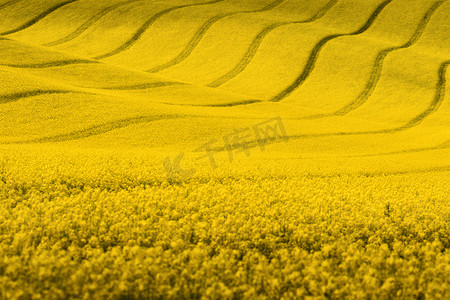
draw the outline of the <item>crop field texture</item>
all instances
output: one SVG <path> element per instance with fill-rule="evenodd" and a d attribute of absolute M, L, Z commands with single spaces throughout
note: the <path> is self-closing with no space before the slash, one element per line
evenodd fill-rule
<path fill-rule="evenodd" d="M 0 0 L 0 299 L 450 299 L 450 0 Z"/>

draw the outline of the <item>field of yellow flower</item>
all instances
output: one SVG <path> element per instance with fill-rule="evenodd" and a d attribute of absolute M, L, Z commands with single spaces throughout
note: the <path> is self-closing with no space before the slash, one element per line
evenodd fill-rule
<path fill-rule="evenodd" d="M 450 202 L 450 170 L 438 170 L 415 173 L 406 172 L 381 174 L 365 173 L 331 174 L 292 170 L 287 166 L 281 169 L 262 167 L 257 171 L 243 168 L 201 173 L 183 182 L 169 182 L 162 171 L 155 170 L 153 160 L 144 153 L 63 153 L 51 148 L 44 152 L 15 149 L 3 152 L 0 186 L 1 204 L 0 285 L 3 298 L 148 298 L 301 298 L 309 296 L 320 298 L 417 298 L 444 299 L 448 297 L 450 285 Z"/>
<path fill-rule="evenodd" d="M 0 299 L 450 299 L 450 94 L 448 85 L 450 58 L 450 1 L 442 0 L 110 0 L 0 0 L 0 239 Z"/>

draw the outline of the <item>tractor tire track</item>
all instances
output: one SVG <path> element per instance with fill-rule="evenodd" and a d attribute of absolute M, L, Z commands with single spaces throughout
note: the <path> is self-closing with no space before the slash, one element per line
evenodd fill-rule
<path fill-rule="evenodd" d="M 319 137 L 331 136 L 350 135 L 382 134 L 394 133 L 406 130 L 417 126 L 425 120 L 429 116 L 438 110 L 443 102 L 445 97 L 446 89 L 446 75 L 447 69 L 450 64 L 450 60 L 449 60 L 442 63 L 439 68 L 438 75 L 438 81 L 436 85 L 434 98 L 425 110 L 413 118 L 404 125 L 389 129 L 377 130 L 370 131 L 350 132 L 326 133 L 322 134 L 302 135 L 297 136 L 298 138 Z"/>
<path fill-rule="evenodd" d="M 135 33 L 130 39 L 120 46 L 114 50 L 104 54 L 96 56 L 97 57 L 93 58 L 98 60 L 110 57 L 118 54 L 128 49 L 137 42 L 148 29 L 158 20 L 165 15 L 166 15 L 173 11 L 184 8 L 205 5 L 214 4 L 225 1 L 223 0 L 213 0 L 207 2 L 201 3 L 180 5 L 166 9 L 156 14 L 146 21 Z"/>
<path fill-rule="evenodd" d="M 445 166 L 437 167 L 425 168 L 408 170 L 394 171 L 388 171 L 366 172 L 362 172 L 354 173 L 355 175 L 368 176 L 374 177 L 387 176 L 398 176 L 412 174 L 420 174 L 435 173 L 446 172 L 450 171 L 450 165 L 443 165 Z"/>
<path fill-rule="evenodd" d="M 175 103 L 163 102 L 159 102 L 162 104 L 174 106 L 180 106 L 199 107 L 231 107 L 235 106 L 246 105 L 263 102 L 263 101 L 255 99 L 253 100 L 245 100 L 228 103 L 216 104 L 189 104 Z"/>
<path fill-rule="evenodd" d="M 134 90 L 142 90 L 156 88 L 162 87 L 166 87 L 180 85 L 186 85 L 186 83 L 180 82 L 152 82 L 154 83 L 149 83 L 139 84 L 127 86 L 104 87 L 99 88 L 97 87 L 88 87 L 93 89 L 110 90 L 117 90 L 115 91 L 123 90 L 127 91 Z M 82 87 L 85 88 L 89 88 L 87 87 Z"/>
<path fill-rule="evenodd" d="M 411 120 L 405 125 L 390 129 L 371 131 L 349 132 L 295 135 L 288 136 L 289 140 L 290 138 L 299 139 L 338 136 L 363 135 L 393 133 L 408 129 L 418 125 L 427 117 L 436 111 L 440 106 L 445 98 L 446 74 L 447 68 L 450 64 L 450 60 L 441 64 L 438 72 L 439 78 L 436 88 L 436 94 L 433 100 L 427 108 L 421 113 Z M 135 124 L 155 121 L 163 119 L 173 119 L 187 116 L 166 116 L 157 117 L 153 116 L 149 117 L 148 116 L 132 118 L 111 122 L 66 134 L 62 134 L 50 137 L 46 137 L 27 141 L 17 142 L 8 142 L 5 144 L 37 143 L 52 142 L 59 142 L 79 139 L 104 133 L 113 130 Z M 20 93 L 15 95 L 22 95 L 18 98 L 35 95 L 29 93 L 37 93 L 37 95 L 49 93 L 71 93 L 74 91 L 37 91 Z M 265 140 L 247 142 L 244 146 L 252 147 L 256 147 Z M 222 151 L 229 151 L 229 148 L 219 147 L 211 150 Z M 240 145 L 236 147 L 242 147 L 242 143 Z M 6 97 L 2 96 L 0 99 Z M 272 143 L 274 141 L 267 141 Z"/>
<path fill-rule="evenodd" d="M 7 35 L 19 32 L 30 27 L 50 14 L 58 9 L 75 2 L 80 1 L 78 0 L 70 0 L 58 4 L 50 8 L 27 22 L 14 29 L 10 30 L 0 33 L 0 35 Z"/>
<path fill-rule="evenodd" d="M 438 1 L 427 11 L 410 40 L 403 45 L 397 47 L 393 47 L 383 50 L 377 55 L 372 72 L 371 71 L 371 76 L 365 88 L 361 93 L 356 100 L 352 102 L 340 109 L 333 113 L 329 114 L 330 117 L 335 115 L 342 116 L 356 109 L 364 104 L 369 98 L 373 93 L 378 83 L 381 76 L 382 71 L 384 62 L 388 54 L 397 50 L 404 49 L 408 48 L 414 45 L 419 39 L 422 35 L 424 31 L 432 16 L 441 5 L 447 1 Z"/>
<path fill-rule="evenodd" d="M 95 93 L 73 90 L 65 90 L 51 89 L 47 90 L 41 89 L 34 90 L 14 93 L 2 95 L 0 95 L 0 104 L 4 104 L 12 102 L 18 101 L 24 98 L 29 98 L 43 95 L 60 94 L 67 94 L 71 93 L 78 94 L 89 94 L 94 95 Z M 177 85 L 182 85 L 185 83 L 173 82 L 155 82 L 153 83 L 142 84 L 136 85 L 125 86 L 109 87 L 95 87 L 77 86 L 73 86 L 74 88 L 78 88 L 100 90 L 106 90 L 117 91 L 124 90 L 122 91 L 139 90 L 150 89 L 155 88 L 172 86 Z"/>
<path fill-rule="evenodd" d="M 436 146 L 429 147 L 415 148 L 396 151 L 378 153 L 368 154 L 350 155 L 342 156 L 345 157 L 352 157 L 350 158 L 359 157 L 368 157 L 385 156 L 401 154 L 418 153 L 422 152 L 439 150 L 446 149 L 450 148 L 450 145 L 445 145 L 450 141 L 447 141 L 442 144 L 440 144 Z"/>
<path fill-rule="evenodd" d="M 74 31 L 70 34 L 65 37 L 49 43 L 43 44 L 43 46 L 50 47 L 66 43 L 78 37 L 106 15 L 123 6 L 137 2 L 140 2 L 144 0 L 132 0 L 130 1 L 122 2 L 108 7 L 104 9 L 87 21 Z"/>
<path fill-rule="evenodd" d="M 394 131 L 404 130 L 418 125 L 431 114 L 438 110 L 442 103 L 445 97 L 446 87 L 446 74 L 447 68 L 450 64 L 450 60 L 441 64 L 439 70 L 438 75 L 439 73 L 439 79 L 436 88 L 436 92 L 435 96 L 433 100 L 430 104 L 428 108 L 407 123 L 403 126 L 399 127 Z"/>
<path fill-rule="evenodd" d="M 212 17 L 201 26 L 194 35 L 185 48 L 180 54 L 170 61 L 166 63 L 146 71 L 154 74 L 155 73 L 167 69 L 176 65 L 180 63 L 186 59 L 194 50 L 198 45 L 207 32 L 214 24 L 227 17 L 240 14 L 248 14 L 269 11 L 273 9 L 281 4 L 287 0 L 276 0 L 276 1 L 268 5 L 263 8 L 251 11 L 247 11 L 233 12 L 223 14 Z"/>
<path fill-rule="evenodd" d="M 257 103 L 263 102 L 260 100 L 255 99 L 253 100 L 244 100 L 235 102 L 220 104 L 199 105 L 194 105 L 192 106 L 210 107 L 230 107 L 243 105 L 247 105 Z"/>
<path fill-rule="evenodd" d="M 0 64 L 2 66 L 4 66 L 16 68 L 47 68 L 63 66 L 78 64 L 95 64 L 99 63 L 99 62 L 92 60 L 77 59 L 73 59 L 71 60 L 64 60 L 58 61 L 48 62 L 29 64 Z"/>
<path fill-rule="evenodd" d="M 18 2 L 23 1 L 21 0 L 13 0 L 9 1 L 1 5 L 0 6 L 0 10 L 1 10 L 10 6 Z"/>
<path fill-rule="evenodd" d="M 310 23 L 315 21 L 323 17 L 339 0 L 331 0 L 315 15 L 305 20 L 300 21 L 286 22 L 279 22 L 272 24 L 265 28 L 260 32 L 258 34 L 251 43 L 251 44 L 244 56 L 241 60 L 234 68 L 224 75 L 217 79 L 206 85 L 209 87 L 217 88 L 238 75 L 245 70 L 255 56 L 264 38 L 271 32 L 277 28 L 287 25 L 296 24 Z"/>
<path fill-rule="evenodd" d="M 14 93 L 4 95 L 0 95 L 0 104 L 4 104 L 20 100 L 24 98 L 27 98 L 34 97 L 43 95 L 58 94 L 79 93 L 88 94 L 87 92 L 76 91 L 66 90 L 43 90 L 40 89 L 36 90 L 22 92 Z"/>
<path fill-rule="evenodd" d="M 364 25 L 359 29 L 352 33 L 344 34 L 335 34 L 325 37 L 318 42 L 315 46 L 311 52 L 306 65 L 302 73 L 298 76 L 296 80 L 281 92 L 272 98 L 270 101 L 275 102 L 279 102 L 287 97 L 304 83 L 313 70 L 320 53 L 320 52 L 327 43 L 335 39 L 346 36 L 354 36 L 359 35 L 363 33 L 370 28 L 377 18 L 387 5 L 391 3 L 394 0 L 386 0 L 378 6 L 372 14 Z"/>
<path fill-rule="evenodd" d="M 436 85 L 435 91 L 435 95 L 433 99 L 425 110 L 413 118 L 405 124 L 394 128 L 379 130 L 368 131 L 350 132 L 326 133 L 322 134 L 302 135 L 296 136 L 299 138 L 320 137 L 333 136 L 356 135 L 381 134 L 386 134 L 400 132 L 417 126 L 425 120 L 429 116 L 438 110 L 442 104 L 444 100 L 446 91 L 446 75 L 447 69 L 450 64 L 450 60 L 449 60 L 442 63 L 439 68 L 438 75 L 438 81 Z"/>
<path fill-rule="evenodd" d="M 133 90 L 141 90 L 155 88 L 172 86 L 181 85 L 187 85 L 187 83 L 174 81 L 157 81 L 159 82 L 141 83 L 143 84 L 125 85 L 121 86 L 103 87 L 80 86 L 66 83 L 76 88 L 96 89 L 101 90 L 124 90 L 128 91 Z M 47 68 L 63 66 L 78 64 L 96 64 L 101 62 L 90 60 L 76 60 L 69 60 L 50 62 L 46 63 L 30 64 L 0 64 L 2 66 L 17 68 L 27 68 L 34 69 Z M 8 95 L 2 96 L 0 94 L 0 98 L 5 97 L 9 97 Z M 33 92 L 26 92 L 26 96 L 29 94 Z M 20 95 L 21 93 L 16 94 Z"/>
<path fill-rule="evenodd" d="M 425 110 L 409 121 L 405 124 L 394 128 L 378 130 L 368 131 L 345 132 L 325 133 L 312 134 L 292 135 L 287 136 L 288 139 L 299 139 L 320 138 L 324 137 L 347 136 L 361 135 L 384 134 L 388 134 L 400 132 L 417 126 L 433 113 L 437 111 L 441 105 L 445 97 L 446 87 L 446 74 L 447 68 L 450 64 L 450 60 L 449 60 L 442 63 L 439 68 L 438 74 L 439 78 L 436 86 L 434 98 Z M 267 142 L 264 140 L 260 140 L 256 141 L 251 141 L 243 144 L 246 146 L 252 148 L 254 147 L 258 147 L 260 143 Z M 227 151 L 226 147 L 218 147 L 211 150 L 222 151 Z M 445 142 L 441 147 L 448 146 Z M 268 144 L 274 141 L 267 140 Z M 242 147 L 241 143 L 238 147 Z"/>
<path fill-rule="evenodd" d="M 70 141 L 77 140 L 89 137 L 106 133 L 115 130 L 127 127 L 132 125 L 153 122 L 163 120 L 169 120 L 183 117 L 184 116 L 172 115 L 158 115 L 154 116 L 140 116 L 117 120 L 79 130 L 64 134 L 60 134 L 52 136 L 33 139 L 24 141 L 10 142 L 6 142 L 1 144 L 18 144 L 41 143 L 52 143 Z"/>

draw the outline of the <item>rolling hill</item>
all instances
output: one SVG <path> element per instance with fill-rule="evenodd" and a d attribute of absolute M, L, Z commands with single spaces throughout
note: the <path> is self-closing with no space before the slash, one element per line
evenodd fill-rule
<path fill-rule="evenodd" d="M 319 298 L 444 299 L 450 297 L 450 97 L 448 81 L 450 70 L 450 1 L 442 0 L 171 0 L 71 0 L 1 0 L 0 5 L 0 194 L 0 299 L 65 298 L 151 298 L 260 299 Z"/>

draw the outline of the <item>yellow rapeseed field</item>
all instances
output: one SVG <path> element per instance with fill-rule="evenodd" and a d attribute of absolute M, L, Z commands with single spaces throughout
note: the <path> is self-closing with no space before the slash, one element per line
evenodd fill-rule
<path fill-rule="evenodd" d="M 448 83 L 450 64 L 450 0 L 65 0 L 0 0 L 0 263 L 0 299 L 450 299 L 450 88 Z"/>

